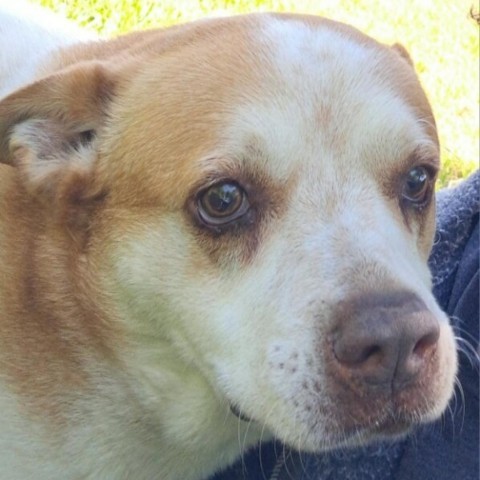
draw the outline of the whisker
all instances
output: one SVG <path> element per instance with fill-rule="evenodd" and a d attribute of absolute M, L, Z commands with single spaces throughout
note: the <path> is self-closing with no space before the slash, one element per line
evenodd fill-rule
<path fill-rule="evenodd" d="M 460 380 L 458 376 L 456 376 L 455 379 L 455 387 L 456 385 L 455 394 L 458 390 L 458 392 L 460 396 L 461 402 L 459 411 L 461 412 L 461 418 L 460 433 L 463 429 L 465 418 L 465 396 L 463 387 Z M 454 426 L 455 422 L 455 419 L 452 415 L 452 423 Z"/>
<path fill-rule="evenodd" d="M 460 317 L 451 315 L 453 316 L 450 317 L 452 329 L 454 330 L 455 335 L 460 335 L 463 337 L 468 337 L 469 341 L 473 343 L 477 343 L 478 339 L 461 325 L 463 321 Z"/>
<path fill-rule="evenodd" d="M 474 346 L 467 340 L 461 337 L 456 336 L 455 339 L 457 343 L 457 350 L 466 357 L 473 369 L 474 368 L 478 368 L 480 364 L 480 354 Z"/>

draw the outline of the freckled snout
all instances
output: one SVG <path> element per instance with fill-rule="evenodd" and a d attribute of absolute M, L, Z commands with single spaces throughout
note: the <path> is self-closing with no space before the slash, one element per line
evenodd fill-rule
<path fill-rule="evenodd" d="M 365 388 L 375 387 L 380 390 L 399 391 L 417 378 L 426 367 L 436 350 L 440 332 L 440 328 L 437 320 L 417 296 L 409 292 L 396 292 L 388 294 L 368 294 L 356 297 L 342 303 L 335 314 L 335 325 L 331 337 L 334 360 L 339 368 L 357 383 L 363 384 Z"/>

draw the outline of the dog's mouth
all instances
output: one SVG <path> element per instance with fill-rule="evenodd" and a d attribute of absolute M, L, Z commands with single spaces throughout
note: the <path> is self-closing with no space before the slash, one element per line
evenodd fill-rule
<path fill-rule="evenodd" d="M 377 440 L 381 439 L 385 440 L 390 439 L 392 440 L 396 438 L 402 437 L 408 434 L 416 424 L 414 421 L 403 418 L 388 418 L 386 419 L 378 420 L 368 425 L 356 427 L 342 432 L 344 437 L 351 440 L 354 445 Z"/>
<path fill-rule="evenodd" d="M 381 422 L 377 422 L 372 426 L 368 428 L 368 430 L 372 436 L 380 437 L 393 438 L 408 433 L 411 429 L 413 425 L 413 422 L 401 419 L 394 420 L 392 419 Z"/>
<path fill-rule="evenodd" d="M 381 438 L 385 439 L 402 437 L 410 432 L 415 423 L 412 419 L 402 418 L 394 418 L 392 416 L 375 421 L 363 426 L 358 425 L 349 432 L 349 429 L 342 429 L 342 440 L 340 443 L 344 442 L 346 438 L 350 438 L 353 444 L 363 444 L 372 440 Z M 240 421 L 251 422 L 255 420 L 242 412 L 236 404 L 229 403 L 230 410 Z"/>
<path fill-rule="evenodd" d="M 230 403 L 230 409 L 233 414 L 238 418 L 243 421 L 247 422 L 251 422 L 252 420 L 251 418 L 246 415 L 242 412 L 240 410 L 235 404 Z"/>
<path fill-rule="evenodd" d="M 394 441 L 404 437 L 410 433 L 415 426 L 415 422 L 404 420 L 379 420 L 369 424 L 360 424 L 344 429 L 341 425 L 333 426 L 322 432 L 312 431 L 312 438 L 299 448 L 303 450 L 316 453 L 341 449 L 346 448 L 357 448 L 381 441 Z M 298 443 L 290 443 L 287 438 L 283 440 L 294 448 L 298 448 Z"/>

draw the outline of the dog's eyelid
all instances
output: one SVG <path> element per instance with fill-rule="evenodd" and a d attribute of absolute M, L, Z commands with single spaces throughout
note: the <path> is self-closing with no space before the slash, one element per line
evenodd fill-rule
<path fill-rule="evenodd" d="M 197 196 L 209 189 L 218 184 L 227 183 L 237 184 L 240 188 L 245 189 L 241 181 L 239 181 L 232 176 L 228 175 L 218 174 L 211 174 L 202 180 L 201 184 L 199 184 L 193 189 L 196 191 L 195 196 Z"/>
<path fill-rule="evenodd" d="M 423 145 L 415 148 L 412 153 L 408 156 L 407 161 L 407 166 L 406 171 L 410 171 L 412 169 L 416 167 L 422 167 L 427 169 L 431 174 L 435 175 L 439 172 L 440 165 L 438 149 L 431 146 L 433 145 Z"/>
<path fill-rule="evenodd" d="M 436 176 L 436 175 L 439 171 L 439 163 L 437 159 L 427 158 L 419 158 L 415 163 L 410 169 L 421 167 L 421 168 L 425 168 L 431 176 Z"/>

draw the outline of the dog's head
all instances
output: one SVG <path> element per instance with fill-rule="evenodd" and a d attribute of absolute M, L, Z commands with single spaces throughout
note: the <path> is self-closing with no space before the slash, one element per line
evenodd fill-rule
<path fill-rule="evenodd" d="M 162 349 L 170 360 L 199 372 L 219 399 L 295 446 L 312 449 L 352 444 L 378 436 L 403 432 L 412 424 L 439 417 L 451 396 L 456 366 L 453 332 L 430 292 L 430 275 L 426 265 L 434 230 L 434 184 L 439 165 L 439 149 L 433 115 L 408 58 L 400 47 L 386 47 L 343 25 L 311 17 L 278 16 L 269 14 L 208 21 L 134 39 L 128 51 L 108 60 L 82 63 L 64 70 L 6 98 L 0 105 L 0 132 L 3 160 L 17 166 L 24 189 L 68 234 L 75 246 L 70 253 L 103 293 L 91 293 L 109 314 L 108 324 L 134 349 Z M 127 358 L 127 353 L 117 346 L 117 357 Z"/>

